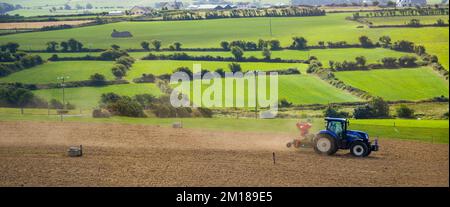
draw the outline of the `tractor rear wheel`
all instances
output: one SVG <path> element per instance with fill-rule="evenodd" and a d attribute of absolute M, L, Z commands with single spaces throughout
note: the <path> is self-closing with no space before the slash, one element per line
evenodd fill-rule
<path fill-rule="evenodd" d="M 351 145 L 350 150 L 353 156 L 360 157 L 365 157 L 369 155 L 370 154 L 370 150 L 368 146 L 364 142 L 358 141 L 356 141 Z"/>
<path fill-rule="evenodd" d="M 317 153 L 322 154 L 330 155 L 335 154 L 338 149 L 337 146 L 335 139 L 329 136 L 325 135 L 320 135 L 315 139 L 314 144 L 314 149 Z"/>

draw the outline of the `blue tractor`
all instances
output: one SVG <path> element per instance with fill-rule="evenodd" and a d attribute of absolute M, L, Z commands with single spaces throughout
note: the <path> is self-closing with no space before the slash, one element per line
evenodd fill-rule
<path fill-rule="evenodd" d="M 373 144 L 369 141 L 369 137 L 367 133 L 361 131 L 353 130 L 348 130 L 349 122 L 347 119 L 341 118 L 329 118 L 325 118 L 326 124 L 326 129 L 321 131 L 314 137 L 313 144 L 313 148 L 317 153 L 322 154 L 331 155 L 335 153 L 340 149 L 350 150 L 351 154 L 357 157 L 365 157 L 371 154 L 372 151 L 378 151 L 379 147 L 378 144 L 378 140 L 375 139 Z"/>

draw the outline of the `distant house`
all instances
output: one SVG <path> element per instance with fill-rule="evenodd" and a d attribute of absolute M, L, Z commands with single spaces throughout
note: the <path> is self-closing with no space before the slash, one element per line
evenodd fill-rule
<path fill-rule="evenodd" d="M 123 11 L 112 11 L 108 12 L 108 15 L 111 16 L 121 16 L 125 15 L 125 12 Z"/>
<path fill-rule="evenodd" d="M 175 1 L 173 2 L 159 2 L 155 4 L 155 8 L 157 8 L 163 10 L 178 10 L 183 8 L 184 6 L 182 2 Z"/>
<path fill-rule="evenodd" d="M 191 5 L 187 7 L 187 9 L 196 10 L 216 10 L 231 9 L 236 8 L 236 6 L 228 4 L 219 5 L 213 4 L 202 4 L 198 5 Z"/>
<path fill-rule="evenodd" d="M 397 7 L 405 7 L 422 6 L 426 6 L 427 2 L 426 0 L 397 0 Z"/>
<path fill-rule="evenodd" d="M 129 14 L 132 15 L 140 15 L 138 16 L 150 14 L 152 11 L 152 9 L 145 7 L 138 6 L 134 6 L 131 10 L 130 8 Z"/>
<path fill-rule="evenodd" d="M 111 37 L 116 38 L 126 38 L 133 37 L 132 34 L 128 31 L 123 31 L 121 32 L 114 29 L 112 33 L 111 32 Z"/>

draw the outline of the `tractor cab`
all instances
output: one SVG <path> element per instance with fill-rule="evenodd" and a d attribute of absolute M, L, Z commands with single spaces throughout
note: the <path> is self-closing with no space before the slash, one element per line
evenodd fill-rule
<path fill-rule="evenodd" d="M 325 118 L 326 124 L 326 130 L 334 134 L 336 138 L 340 139 L 344 139 L 346 138 L 346 134 L 349 123 L 347 119 L 341 118 L 327 118 L 329 117 Z"/>

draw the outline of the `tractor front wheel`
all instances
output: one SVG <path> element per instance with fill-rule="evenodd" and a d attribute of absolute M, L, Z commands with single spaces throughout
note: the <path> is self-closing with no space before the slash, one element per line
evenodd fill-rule
<path fill-rule="evenodd" d="M 364 142 L 358 141 L 356 141 L 351 145 L 350 150 L 353 156 L 360 157 L 365 157 L 369 155 L 370 154 L 370 150 L 368 146 Z"/>
<path fill-rule="evenodd" d="M 315 139 L 314 144 L 314 149 L 317 153 L 322 154 L 331 155 L 336 153 L 337 149 L 338 149 L 335 141 L 336 140 L 329 136 L 320 135 L 320 136 Z"/>

